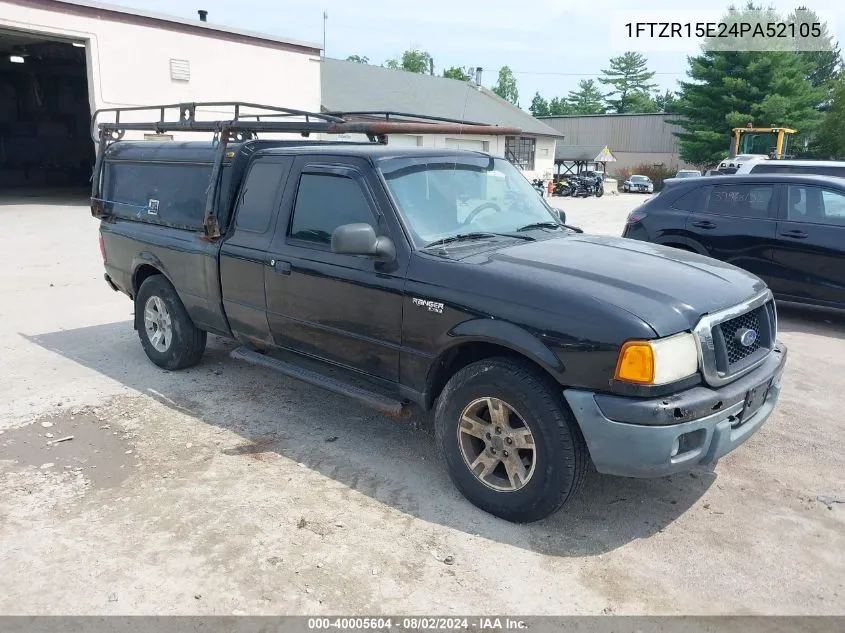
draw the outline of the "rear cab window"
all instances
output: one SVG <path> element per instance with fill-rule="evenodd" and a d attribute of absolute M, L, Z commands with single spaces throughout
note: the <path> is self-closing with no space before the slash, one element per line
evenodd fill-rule
<path fill-rule="evenodd" d="M 276 197 L 291 167 L 292 158 L 280 160 L 266 160 L 258 159 L 250 168 L 244 181 L 235 218 L 235 226 L 237 231 L 246 231 L 256 233 L 265 233 L 268 229 L 277 209 Z"/>

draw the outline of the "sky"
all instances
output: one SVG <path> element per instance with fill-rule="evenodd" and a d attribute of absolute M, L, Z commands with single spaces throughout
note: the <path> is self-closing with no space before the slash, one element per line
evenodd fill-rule
<path fill-rule="evenodd" d="M 597 77 L 612 56 L 634 49 L 646 55 L 660 90 L 676 88 L 676 81 L 685 79 L 688 55 L 695 54 L 700 41 L 688 38 L 667 40 L 628 37 L 624 24 L 639 21 L 716 22 L 730 3 L 726 0 L 707 3 L 711 8 L 680 9 L 678 0 L 606 0 L 594 3 L 565 0 L 425 0 L 413 2 L 374 0 L 234 0 L 105 0 L 110 3 L 192 19 L 197 18 L 197 9 L 208 10 L 208 22 L 321 44 L 323 40 L 323 11 L 326 15 L 326 56 L 343 59 L 352 54 L 366 56 L 377 65 L 411 47 L 426 50 L 434 57 L 436 74 L 451 66 L 483 67 L 482 83 L 490 88 L 496 81 L 499 68 L 507 64 L 515 73 L 522 107 L 526 109 L 537 90 L 546 98 L 565 95 L 577 86 L 579 80 Z M 839 42 L 845 41 L 845 12 L 836 10 L 843 0 L 773 0 L 766 3 L 786 13 L 802 3 L 819 13 Z"/>

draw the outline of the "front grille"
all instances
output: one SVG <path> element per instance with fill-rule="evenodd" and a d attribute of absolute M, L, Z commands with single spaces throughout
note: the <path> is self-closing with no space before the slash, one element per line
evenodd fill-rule
<path fill-rule="evenodd" d="M 716 367 L 719 373 L 726 377 L 730 376 L 755 363 L 763 358 L 773 349 L 776 338 L 776 321 L 774 304 L 771 300 L 765 304 L 738 316 L 715 325 L 712 330 Z M 744 345 L 739 339 L 747 329 L 755 333 L 753 342 Z"/>
<path fill-rule="evenodd" d="M 761 308 L 745 314 L 725 322 L 719 325 L 725 340 L 729 367 L 744 359 L 760 349 L 761 343 L 759 316 Z M 751 346 L 743 346 L 738 339 L 738 333 L 745 330 L 750 330 L 755 332 L 755 340 Z"/>

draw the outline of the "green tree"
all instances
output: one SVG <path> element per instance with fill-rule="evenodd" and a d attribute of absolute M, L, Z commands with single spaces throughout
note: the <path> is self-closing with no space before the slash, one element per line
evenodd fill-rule
<path fill-rule="evenodd" d="M 544 116 L 549 116 L 551 113 L 549 107 L 549 103 L 537 92 L 536 92 L 529 107 L 529 110 L 533 116 L 537 117 Z"/>
<path fill-rule="evenodd" d="M 511 69 L 507 66 L 503 66 L 499 71 L 497 83 L 492 88 L 493 92 L 503 99 L 513 104 L 518 106 L 519 96 L 516 79 Z"/>
<path fill-rule="evenodd" d="M 468 67 L 465 68 L 461 67 L 451 67 L 443 71 L 443 77 L 453 79 L 464 81 L 472 81 L 472 68 Z"/>
<path fill-rule="evenodd" d="M 578 85 L 578 90 L 570 91 L 566 98 L 566 102 L 573 114 L 601 114 L 605 112 L 606 108 L 604 96 L 592 79 L 587 80 L 581 80 Z"/>
<path fill-rule="evenodd" d="M 807 77 L 811 84 L 816 87 L 824 86 L 832 91 L 836 79 L 842 63 L 841 51 L 838 43 L 830 33 L 826 23 L 822 23 L 819 17 L 814 11 L 802 6 L 797 8 L 789 17 L 788 21 L 795 24 L 800 33 L 800 24 L 806 24 L 810 26 L 821 23 L 821 36 L 815 39 L 796 37 L 795 47 L 806 64 L 808 70 Z"/>
<path fill-rule="evenodd" d="M 366 56 L 362 56 L 355 54 L 357 55 L 351 55 L 346 58 L 346 61 L 348 61 L 365 64 L 369 64 L 369 58 Z"/>
<path fill-rule="evenodd" d="M 553 116 L 562 116 L 574 114 L 569 103 L 563 98 L 553 97 L 549 103 L 549 113 Z"/>
<path fill-rule="evenodd" d="M 654 99 L 655 104 L 658 112 L 671 113 L 675 113 L 677 105 L 677 95 L 667 89 L 663 95 L 657 94 Z"/>
<path fill-rule="evenodd" d="M 833 81 L 832 103 L 824 114 L 821 122 L 810 144 L 810 151 L 812 155 L 824 159 L 845 159 L 845 76 L 841 75 Z"/>
<path fill-rule="evenodd" d="M 657 103 L 655 93 L 635 92 L 629 95 L 627 109 L 627 113 L 655 113 L 661 111 Z"/>
<path fill-rule="evenodd" d="M 401 70 L 421 74 L 433 74 L 433 68 L 434 62 L 432 56 L 426 51 L 414 49 L 410 49 L 403 52 L 402 56 L 398 59 L 394 58 L 387 60 L 385 64 L 389 69 Z"/>
<path fill-rule="evenodd" d="M 609 59 L 609 68 L 602 71 L 603 76 L 598 79 L 600 83 L 611 87 L 611 91 L 607 96 L 607 103 L 614 112 L 619 113 L 631 112 L 633 95 L 641 94 L 650 95 L 656 86 L 652 81 L 655 74 L 647 69 L 647 59 L 641 53 L 629 51 L 620 56 Z M 636 99 L 634 103 L 642 106 L 643 102 L 641 97 Z"/>
<path fill-rule="evenodd" d="M 716 163 L 727 155 L 731 143 L 730 128 L 745 126 L 749 121 L 759 126 L 782 126 L 795 128 L 805 135 L 811 135 L 821 117 L 816 108 L 825 100 L 826 88 L 814 86 L 809 80 L 806 62 L 794 49 L 794 41 L 777 42 L 783 50 L 736 50 L 736 42 L 730 43 L 723 40 L 705 41 L 701 55 L 689 59 L 689 81 L 680 82 L 680 94 L 675 108 L 680 117 L 677 122 L 682 129 L 677 134 L 681 159 L 693 164 L 704 166 Z M 783 17 L 771 9 L 764 10 L 749 3 L 743 10 L 731 8 L 721 21 L 727 22 L 784 21 Z M 753 48 L 752 42 L 742 48 Z"/>

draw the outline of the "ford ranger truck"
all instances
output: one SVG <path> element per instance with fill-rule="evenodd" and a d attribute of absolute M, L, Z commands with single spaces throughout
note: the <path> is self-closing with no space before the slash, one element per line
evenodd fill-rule
<path fill-rule="evenodd" d="M 335 143 L 306 139 L 271 142 L 243 136 L 208 142 L 110 140 L 102 142 L 95 173 L 91 212 L 99 219 L 106 282 L 135 303 L 134 325 L 148 359 L 167 371 L 200 364 L 209 333 L 239 342 L 232 357 L 348 396 L 398 418 L 415 408 L 433 413 L 436 441 L 452 481 L 467 499 L 488 512 L 513 522 L 536 521 L 556 511 L 575 495 L 591 462 L 599 473 L 629 477 L 659 477 L 715 463 L 755 434 L 771 415 L 778 400 L 788 350 L 777 338 L 777 311 L 772 295 L 762 279 L 721 261 L 659 245 L 582 233 L 539 197 L 521 171 L 503 157 L 447 148 L 395 147 L 372 127 L 375 142 Z"/>

